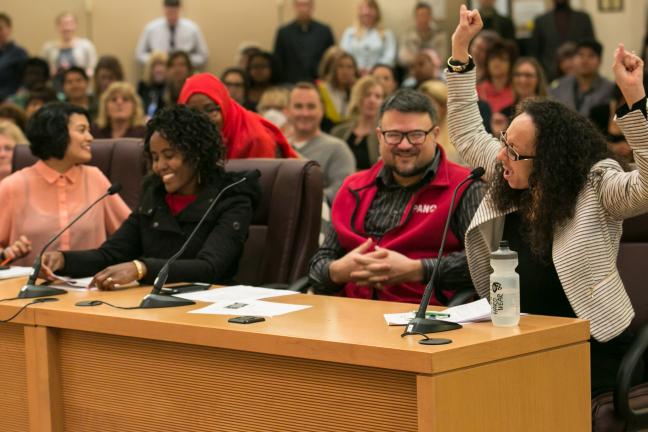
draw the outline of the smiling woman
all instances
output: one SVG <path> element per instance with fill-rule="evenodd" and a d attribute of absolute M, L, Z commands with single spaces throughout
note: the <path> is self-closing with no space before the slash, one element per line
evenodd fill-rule
<path fill-rule="evenodd" d="M 89 131 L 88 113 L 85 109 L 64 103 L 53 103 L 42 108 L 34 114 L 28 125 L 27 133 L 32 153 L 40 159 L 36 164 L 12 174 L 0 183 L 0 201 L 3 205 L 0 214 L 0 245 L 6 246 L 2 254 L 8 258 L 15 258 L 13 263 L 17 265 L 31 265 L 37 253 L 50 237 L 88 205 L 105 192 L 111 184 L 98 168 L 82 165 L 90 161 L 92 136 Z M 113 195 L 102 201 L 86 216 L 64 233 L 52 247 L 61 250 L 92 248 L 99 245 L 118 228 L 130 211 L 119 195 Z"/>
<path fill-rule="evenodd" d="M 216 127 L 206 115 L 181 105 L 161 109 L 148 124 L 144 144 L 144 151 L 150 162 L 152 173 L 144 182 L 140 207 L 132 213 L 115 234 L 95 250 L 46 253 L 43 259 L 43 276 L 50 277 L 54 271 L 77 277 L 94 276 L 92 284 L 101 289 L 113 289 L 117 285 L 138 281 L 150 284 L 167 260 L 180 248 L 212 202 L 225 187 L 242 178 L 241 173 L 225 173 L 224 168 L 224 149 L 221 137 Z M 221 198 L 181 257 L 170 266 L 168 282 L 186 281 L 214 283 L 229 283 L 235 274 L 259 193 L 258 184 L 247 181 L 230 189 Z"/>

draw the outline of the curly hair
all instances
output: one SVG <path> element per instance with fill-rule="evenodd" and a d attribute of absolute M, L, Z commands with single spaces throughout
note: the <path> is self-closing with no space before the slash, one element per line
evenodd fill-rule
<path fill-rule="evenodd" d="M 191 109 L 185 105 L 176 105 L 160 109 L 146 125 L 147 130 L 144 140 L 144 151 L 150 167 L 152 163 L 150 148 L 150 142 L 152 135 L 156 132 L 169 142 L 171 147 L 181 152 L 185 162 L 195 166 L 202 183 L 211 181 L 224 173 L 224 166 L 225 148 L 220 133 L 215 125 L 206 114 Z"/>
<path fill-rule="evenodd" d="M 533 254 L 540 258 L 550 255 L 554 229 L 560 224 L 574 215 L 578 195 L 590 177 L 591 167 L 598 161 L 611 156 L 607 149 L 605 138 L 585 117 L 555 101 L 536 99 L 529 99 L 522 103 L 518 115 L 524 113 L 530 116 L 535 126 L 536 151 L 528 189 L 520 190 L 512 189 L 502 176 L 503 167 L 500 163 L 491 187 L 491 192 L 496 205 L 501 212 L 516 206 L 519 210 L 526 229 L 521 234 L 529 243 Z"/>
<path fill-rule="evenodd" d="M 52 158 L 59 159 L 63 159 L 65 155 L 70 139 L 68 126 L 70 117 L 74 114 L 84 115 L 90 123 L 88 111 L 84 108 L 64 102 L 54 102 L 45 105 L 37 111 L 30 119 L 27 125 L 26 135 L 30 143 L 30 149 L 33 155 L 42 160 L 47 160 Z"/>

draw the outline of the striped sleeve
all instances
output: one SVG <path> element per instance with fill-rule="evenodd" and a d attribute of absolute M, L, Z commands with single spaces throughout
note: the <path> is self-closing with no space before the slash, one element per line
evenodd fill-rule
<path fill-rule="evenodd" d="M 496 156 L 500 149 L 499 140 L 490 135 L 484 128 L 482 119 L 479 112 L 475 80 L 477 75 L 475 69 L 465 73 L 447 73 L 448 93 L 448 128 L 450 141 L 456 146 L 464 161 L 470 166 L 475 167 L 482 166 L 486 171 L 484 180 L 488 182 L 494 177 L 497 163 Z"/>

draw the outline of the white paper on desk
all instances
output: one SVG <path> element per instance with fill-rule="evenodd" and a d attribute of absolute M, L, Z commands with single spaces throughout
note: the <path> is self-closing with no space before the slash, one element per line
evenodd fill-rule
<path fill-rule="evenodd" d="M 63 288 L 84 289 L 88 289 L 93 277 L 79 278 L 71 278 L 71 277 L 55 275 L 57 279 L 50 284 L 50 286 Z"/>
<path fill-rule="evenodd" d="M 8 269 L 4 270 L 0 270 L 0 280 L 28 276 L 33 272 L 31 267 L 12 266 Z"/>
<path fill-rule="evenodd" d="M 450 318 L 442 318 L 443 320 L 458 323 L 465 323 L 487 321 L 491 321 L 491 315 L 490 317 L 491 309 L 490 304 L 486 298 L 482 298 L 482 299 L 469 303 L 445 309 L 443 313 L 449 314 Z"/>
<path fill-rule="evenodd" d="M 442 312 L 451 316 L 449 318 L 443 317 L 438 318 L 441 320 L 458 323 L 467 323 L 474 322 L 489 321 L 491 309 L 487 299 L 484 298 L 477 301 L 445 309 Z M 415 318 L 415 312 L 407 312 L 403 313 L 383 314 L 388 325 L 407 325 L 411 319 Z"/>
<path fill-rule="evenodd" d="M 212 303 L 221 301 L 230 302 L 235 302 L 239 301 L 243 302 L 288 295 L 299 294 L 298 292 L 277 289 L 273 289 L 241 285 L 232 286 L 188 293 L 173 295 L 176 297 L 195 301 L 212 302 Z"/>
<path fill-rule="evenodd" d="M 258 301 L 219 301 L 200 309 L 189 311 L 189 313 L 222 315 L 253 316 L 273 317 L 305 309 L 312 307 L 309 305 L 298 305 Z"/>

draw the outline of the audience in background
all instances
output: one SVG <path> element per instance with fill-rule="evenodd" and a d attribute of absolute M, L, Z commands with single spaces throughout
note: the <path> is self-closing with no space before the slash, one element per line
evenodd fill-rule
<path fill-rule="evenodd" d="M 171 106 L 163 109 L 148 123 L 143 152 L 149 161 L 152 173 L 143 182 L 141 204 L 109 239 L 94 250 L 77 250 L 66 252 L 47 252 L 43 258 L 43 276 L 51 278 L 54 271 L 75 277 L 95 276 L 90 285 L 105 290 L 112 290 L 119 284 L 127 284 L 138 280 L 145 284 L 152 284 L 163 266 L 169 265 L 168 282 L 190 281 L 223 284 L 232 284 L 245 243 L 259 195 L 258 181 L 249 180 L 225 191 L 224 187 L 242 179 L 242 174 L 224 171 L 224 147 L 218 131 L 205 115 L 181 106 Z M 188 237 L 217 197 L 221 198 L 190 242 Z M 181 258 L 169 264 L 169 260 L 186 242 L 187 246 Z"/>
<path fill-rule="evenodd" d="M 26 51 L 12 40 L 12 21 L 9 15 L 0 12 L 0 103 L 16 92 L 21 85 L 23 68 L 28 56 Z"/>
<path fill-rule="evenodd" d="M 27 119 L 31 119 L 32 115 L 45 105 L 49 103 L 54 102 L 59 100 L 57 95 L 53 88 L 48 87 L 44 87 L 41 89 L 32 91 L 27 98 L 24 111 Z"/>
<path fill-rule="evenodd" d="M 411 89 L 397 91 L 380 109 L 378 128 L 381 159 L 370 169 L 347 177 L 333 204 L 331 219 L 333 228 L 327 234 L 324 242 L 309 263 L 309 279 L 317 294 L 341 294 L 352 297 L 418 303 L 437 263 L 436 256 L 441 240 L 442 227 L 449 212 L 450 198 L 455 187 L 468 176 L 469 170 L 448 161 L 436 141 L 439 132 L 436 111 L 427 97 Z M 437 278 L 438 287 L 449 298 L 454 290 L 472 286 L 463 247 L 464 234 L 483 196 L 481 181 L 477 181 L 459 188 L 458 205 L 452 213 L 448 235 L 445 244 L 446 256 Z M 431 301 L 434 305 L 442 303 L 443 299 L 433 296 Z"/>
<path fill-rule="evenodd" d="M 317 87 L 324 105 L 324 116 L 322 128 L 325 132 L 346 119 L 347 115 L 347 108 L 351 89 L 355 83 L 359 75 L 358 69 L 354 59 L 349 53 L 342 51 L 337 54 L 333 59 L 329 70 L 325 78 L 317 82 Z"/>
<path fill-rule="evenodd" d="M 113 83 L 119 81 L 124 81 L 125 77 L 122 66 L 117 57 L 110 55 L 101 56 L 98 61 L 94 73 L 94 94 L 95 98 L 99 99 L 105 90 Z"/>
<path fill-rule="evenodd" d="M 169 105 L 176 104 L 181 90 L 187 78 L 189 78 L 193 73 L 193 65 L 189 56 L 185 51 L 177 51 L 169 55 L 167 63 L 166 74 L 166 80 L 165 105 Z"/>
<path fill-rule="evenodd" d="M 398 88 L 399 84 L 396 78 L 394 69 L 390 66 L 382 64 L 378 64 L 373 67 L 371 71 L 371 75 L 381 84 L 383 88 L 385 93 L 385 97 L 391 96 Z"/>
<path fill-rule="evenodd" d="M 138 83 L 137 92 L 142 101 L 144 110 L 146 116 L 151 117 L 160 109 L 165 105 L 165 98 L 167 78 L 167 70 L 168 54 L 161 52 L 154 52 L 149 56 L 148 60 L 143 69 L 142 78 Z"/>
<path fill-rule="evenodd" d="M 46 42 L 42 49 L 41 56 L 47 60 L 50 66 L 50 75 L 55 77 L 55 84 L 62 82 L 62 73 L 66 70 L 72 67 L 77 67 L 83 69 L 87 77 L 92 77 L 97 61 L 97 54 L 94 44 L 88 39 L 76 36 L 77 22 L 76 18 L 71 12 L 63 12 L 56 19 L 57 30 L 59 33 L 59 39 Z"/>
<path fill-rule="evenodd" d="M 360 170 L 369 169 L 379 159 L 379 142 L 376 134 L 377 120 L 378 113 L 385 98 L 385 91 L 379 81 L 370 74 L 359 79 L 352 89 L 349 105 L 350 120 L 337 126 L 331 131 L 331 135 L 335 136 L 345 141 L 351 150 L 356 161 L 356 168 Z"/>
<path fill-rule="evenodd" d="M 336 45 L 335 45 L 328 48 L 324 53 L 320 62 L 318 66 L 318 80 L 324 80 L 329 74 L 331 70 L 334 61 L 339 54 L 344 51 Z"/>
<path fill-rule="evenodd" d="M 356 168 L 354 156 L 343 141 L 321 131 L 320 126 L 323 115 L 323 106 L 317 88 L 311 83 L 303 82 L 298 84 L 291 90 L 288 108 L 288 116 L 292 125 L 294 133 L 291 142 L 294 149 L 307 159 L 317 161 L 322 168 L 324 179 L 324 194 L 328 202 L 332 202 L 339 188 L 346 177 L 354 172 Z"/>
<path fill-rule="evenodd" d="M 396 41 L 392 31 L 382 27 L 380 8 L 376 0 L 361 0 L 358 7 L 358 12 L 357 21 L 355 25 L 346 29 L 343 34 L 340 43 L 340 47 L 353 56 L 360 71 L 363 75 L 369 72 L 373 66 L 379 63 L 387 64 L 393 66 L 396 59 Z"/>
<path fill-rule="evenodd" d="M 559 46 L 556 53 L 556 65 L 557 69 L 556 72 L 555 79 L 561 78 L 566 75 L 573 75 L 575 66 L 574 67 L 577 48 L 577 44 L 572 41 L 568 41 Z"/>
<path fill-rule="evenodd" d="M 248 100 L 248 96 L 249 84 L 247 76 L 244 70 L 237 67 L 233 67 L 225 70 L 221 75 L 221 80 L 227 89 L 231 97 L 242 106 L 249 109 L 252 108 Z"/>
<path fill-rule="evenodd" d="M 208 55 L 208 48 L 199 26 L 191 20 L 181 17 L 181 0 L 163 0 L 164 16 L 156 19 L 147 24 L 142 33 L 137 44 L 135 55 L 140 64 L 146 65 L 151 54 L 155 52 L 165 52 L 169 54 L 178 51 L 185 51 L 190 57 L 190 63 L 197 68 L 201 68 L 207 63 Z"/>
<path fill-rule="evenodd" d="M 95 111 L 90 111 L 93 106 L 93 98 L 89 93 L 89 79 L 84 69 L 76 66 L 72 66 L 63 72 L 62 76 L 63 92 L 65 100 L 70 103 L 84 108 L 88 111 L 91 120 L 97 116 Z"/>
<path fill-rule="evenodd" d="M 290 91 L 286 88 L 282 87 L 272 87 L 264 92 L 257 106 L 257 112 L 264 118 L 271 122 L 278 127 L 289 142 L 293 134 L 292 126 L 287 117 L 287 111 L 289 100 Z"/>
<path fill-rule="evenodd" d="M 24 110 L 15 105 L 9 103 L 0 104 L 0 120 L 8 121 L 14 124 L 18 127 L 24 132 L 26 128 L 27 118 Z"/>
<path fill-rule="evenodd" d="M 594 39 L 595 35 L 591 19 L 587 13 L 574 10 L 570 7 L 569 0 L 554 0 L 554 9 L 540 16 L 535 18 L 530 44 L 531 54 L 540 61 L 549 81 L 554 80 L 557 76 L 556 51 L 564 42 L 571 41 L 577 42 L 582 39 Z"/>
<path fill-rule="evenodd" d="M 478 0 L 479 5 L 478 9 L 483 21 L 483 29 L 494 31 L 504 39 L 515 40 L 515 31 L 513 23 L 510 17 L 501 15 L 495 8 L 496 0 Z"/>
<path fill-rule="evenodd" d="M 279 29 L 276 33 L 274 47 L 274 55 L 278 61 L 281 72 L 281 82 L 294 83 L 301 81 L 311 81 L 317 79 L 317 68 L 325 51 L 335 43 L 333 34 L 329 26 L 313 19 L 314 0 L 292 0 L 295 11 L 295 20 Z"/>
<path fill-rule="evenodd" d="M 226 150 L 226 159 L 247 158 L 267 158 L 284 157 L 291 158 L 298 157 L 279 129 L 270 122 L 253 112 L 246 110 L 230 97 L 228 91 L 218 78 L 208 73 L 201 73 L 187 79 L 177 103 L 185 104 L 190 107 L 206 113 L 217 126 L 221 133 Z"/>
<path fill-rule="evenodd" d="M 512 71 L 512 87 L 514 98 L 514 103 L 504 108 L 499 112 L 493 114 L 491 120 L 491 133 L 495 136 L 499 136 L 500 132 L 505 130 L 516 113 L 517 107 L 524 101 L 530 98 L 536 97 L 547 98 L 547 84 L 543 69 L 537 60 L 531 57 L 522 57 L 517 60 L 514 65 Z"/>
<path fill-rule="evenodd" d="M 248 99 L 249 106 L 253 109 L 256 109 L 256 105 L 259 101 L 264 91 L 273 86 L 279 83 L 280 72 L 277 64 L 272 54 L 265 51 L 260 51 L 251 54 L 248 61 L 247 74 L 249 80 Z"/>
<path fill-rule="evenodd" d="M 588 117 L 592 108 L 599 105 L 606 104 L 610 101 L 614 87 L 613 83 L 600 75 L 599 70 L 601 64 L 602 46 L 599 42 L 591 39 L 578 41 L 573 75 L 566 76 L 553 83 L 550 92 L 551 96 L 568 107 L 577 111 L 586 117 Z"/>
<path fill-rule="evenodd" d="M 599 105 L 592 108 L 590 112 L 590 118 L 606 138 L 607 148 L 615 155 L 618 160 L 623 161 L 628 164 L 628 168 L 636 169 L 636 165 L 634 164 L 633 151 L 623 133 L 615 120 L 617 109 L 625 104 L 625 99 L 619 87 L 615 85 L 611 99 L 608 103 Z M 644 74 L 644 89 L 646 86 L 648 77 Z"/>
<path fill-rule="evenodd" d="M 28 140 L 18 126 L 11 122 L 6 120 L 0 120 L 0 181 L 6 177 L 11 173 L 13 156 L 15 146 L 19 144 L 29 144 Z"/>
<path fill-rule="evenodd" d="M 466 165 L 458 151 L 450 141 L 448 132 L 447 119 L 447 104 L 448 98 L 447 91 L 447 87 L 444 82 L 437 80 L 428 80 L 419 85 L 418 90 L 430 99 L 437 113 L 437 124 L 439 128 L 439 133 L 437 137 L 437 143 L 442 147 L 446 154 L 446 158 L 450 161 L 460 165 Z"/>
<path fill-rule="evenodd" d="M 52 103 L 38 111 L 29 122 L 27 133 L 32 153 L 39 159 L 37 163 L 12 174 L 0 182 L 0 201 L 3 205 L 0 215 L 0 246 L 17 258 L 12 264 L 30 266 L 38 253 L 51 236 L 93 201 L 106 192 L 110 185 L 109 181 L 98 168 L 85 165 L 92 158 L 89 115 L 84 108 L 66 103 Z M 81 219 L 62 235 L 51 247 L 56 250 L 84 249 L 97 247 L 121 225 L 131 211 L 118 195 L 112 195 L 103 200 L 91 210 L 87 217 Z"/>
<path fill-rule="evenodd" d="M 247 70 L 249 59 L 249 57 L 253 54 L 263 51 L 260 46 L 258 42 L 242 42 L 239 46 L 237 54 L 234 63 L 238 67 L 243 70 Z"/>
<path fill-rule="evenodd" d="M 495 32 L 491 30 L 483 30 L 472 40 L 470 47 L 470 54 L 473 58 L 476 67 L 477 79 L 477 83 L 482 82 L 486 69 L 486 60 L 487 54 L 493 45 L 497 42 L 501 41 L 501 37 Z"/>
<path fill-rule="evenodd" d="M 130 83 L 122 82 L 113 82 L 102 95 L 100 100 L 98 116 L 96 122 L 92 126 L 91 132 L 94 138 L 143 138 L 145 134 L 146 129 L 144 125 L 145 119 L 142 104 L 133 87 Z"/>
<path fill-rule="evenodd" d="M 492 114 L 497 113 L 514 102 L 513 92 L 511 87 L 512 75 L 512 66 L 516 59 L 517 55 L 517 50 L 515 45 L 511 41 L 505 40 L 501 40 L 493 45 L 487 52 L 485 66 L 485 70 L 482 81 L 477 84 L 477 91 L 479 98 L 489 104 Z"/>
<path fill-rule="evenodd" d="M 413 65 L 416 56 L 421 50 L 428 49 L 434 50 L 443 59 L 447 59 L 447 48 L 448 38 L 446 33 L 433 18 L 432 8 L 430 4 L 423 1 L 418 1 L 414 8 L 414 26 L 405 32 L 400 39 L 398 54 L 398 61 L 399 65 L 407 70 Z"/>
<path fill-rule="evenodd" d="M 13 103 L 24 109 L 26 105 L 26 101 L 31 92 L 45 88 L 48 85 L 50 78 L 49 66 L 46 61 L 38 57 L 30 57 L 25 63 L 21 78 L 21 86 L 8 100 Z"/>
<path fill-rule="evenodd" d="M 443 63 L 441 59 L 435 51 L 431 49 L 426 49 L 421 51 L 416 55 L 411 68 L 411 76 L 403 82 L 403 86 L 415 88 L 423 82 L 434 79 L 441 79 L 441 67 Z"/>

